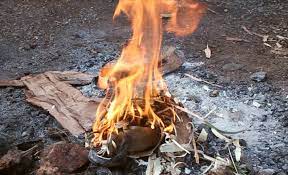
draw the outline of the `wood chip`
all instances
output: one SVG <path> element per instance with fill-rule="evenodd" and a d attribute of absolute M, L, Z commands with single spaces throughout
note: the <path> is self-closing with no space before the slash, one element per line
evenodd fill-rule
<path fill-rule="evenodd" d="M 162 168 L 160 158 L 159 156 L 158 159 L 154 153 L 153 155 L 149 156 L 148 161 L 148 165 L 146 171 L 146 175 L 160 175 L 163 170 L 163 166 Z"/>
<path fill-rule="evenodd" d="M 203 128 L 200 133 L 197 139 L 197 142 L 205 142 L 207 140 L 208 134 L 204 128 Z"/>
<path fill-rule="evenodd" d="M 239 139 L 235 139 L 237 140 L 233 141 L 233 143 L 235 146 L 236 147 L 234 151 L 236 161 L 239 162 L 240 161 L 242 152 L 241 147 L 239 141 Z"/>
<path fill-rule="evenodd" d="M 206 58 L 210 59 L 211 57 L 211 51 L 207 43 L 206 49 L 205 47 L 204 51 Z"/>

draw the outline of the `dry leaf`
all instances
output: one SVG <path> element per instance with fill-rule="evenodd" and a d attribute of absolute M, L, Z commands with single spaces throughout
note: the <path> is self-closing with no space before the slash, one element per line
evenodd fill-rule
<path fill-rule="evenodd" d="M 269 35 L 263 35 L 262 37 L 262 41 L 265 42 L 267 42 Z"/>
<path fill-rule="evenodd" d="M 190 144 L 181 144 L 181 147 L 178 146 L 173 142 L 169 143 L 166 143 L 162 144 L 159 148 L 160 152 L 165 153 L 181 152 L 185 151 L 186 150 L 191 151 L 193 150 Z"/>
<path fill-rule="evenodd" d="M 272 48 L 272 46 L 271 45 L 267 43 L 263 43 L 264 45 L 269 47 Z"/>
<path fill-rule="evenodd" d="M 204 51 L 206 58 L 209 58 L 207 59 L 211 58 L 211 51 L 208 45 L 208 43 L 206 49 L 204 49 Z"/>
<path fill-rule="evenodd" d="M 207 140 L 208 134 L 204 128 L 203 128 L 200 133 L 197 139 L 197 142 L 205 142 Z"/>
<path fill-rule="evenodd" d="M 277 42 L 276 45 L 277 48 L 282 48 L 282 45 Z"/>
<path fill-rule="evenodd" d="M 215 129 L 213 128 L 211 128 L 212 133 L 217 137 L 220 139 L 227 141 L 225 142 L 229 142 L 232 140 L 223 135 Z"/>
<path fill-rule="evenodd" d="M 241 147 L 239 141 L 239 139 L 236 139 L 233 143 L 235 146 L 236 147 L 234 151 L 235 155 L 236 161 L 239 162 L 241 158 L 241 151 L 242 153 Z"/>
<path fill-rule="evenodd" d="M 148 165 L 146 171 L 146 175 L 160 175 L 163 170 L 162 166 L 161 165 L 160 157 L 156 158 L 156 155 L 154 154 L 150 156 L 149 155 L 148 161 Z"/>

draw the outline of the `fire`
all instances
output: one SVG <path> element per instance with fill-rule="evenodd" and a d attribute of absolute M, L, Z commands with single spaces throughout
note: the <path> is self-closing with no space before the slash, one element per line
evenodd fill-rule
<path fill-rule="evenodd" d="M 118 133 L 119 128 L 118 126 L 120 122 L 131 124 L 144 124 L 153 128 L 158 127 L 162 128 L 166 131 L 173 132 L 173 122 L 175 119 L 175 112 L 173 112 L 170 123 L 165 123 L 155 112 L 152 107 L 154 97 L 159 96 L 161 91 L 165 90 L 166 86 L 159 68 L 161 63 L 160 56 L 160 52 L 162 40 L 162 33 L 164 28 L 169 32 L 173 32 L 177 35 L 183 36 L 194 31 L 204 10 L 203 6 L 197 2 L 186 0 L 120 0 L 114 13 L 114 18 L 118 16 L 122 13 L 126 14 L 131 21 L 131 25 L 133 30 L 133 34 L 131 39 L 127 45 L 123 49 L 120 57 L 115 65 L 111 65 L 104 67 L 101 71 L 102 77 L 97 84 L 107 90 L 106 97 L 98 107 L 96 115 L 96 120 L 93 126 L 94 137 L 93 142 L 96 145 L 101 145 L 101 142 L 108 139 L 112 133 Z M 165 26 L 163 27 L 163 23 L 161 15 L 161 14 L 171 14 L 171 17 Z"/>

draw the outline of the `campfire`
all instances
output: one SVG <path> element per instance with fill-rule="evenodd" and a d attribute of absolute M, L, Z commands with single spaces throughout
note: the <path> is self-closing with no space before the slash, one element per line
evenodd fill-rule
<path fill-rule="evenodd" d="M 225 136 L 225 132 L 216 128 L 202 117 L 186 109 L 170 92 L 163 78 L 163 74 L 178 68 L 182 63 L 166 68 L 171 63 L 165 58 L 171 56 L 175 49 L 168 48 L 163 54 L 162 42 L 164 31 L 181 37 L 191 34 L 196 29 L 201 17 L 205 11 L 205 6 L 193 0 L 120 0 L 115 10 L 113 18 L 115 19 L 122 14 L 126 15 L 131 23 L 132 35 L 128 42 L 124 47 L 119 58 L 115 61 L 107 63 L 100 71 L 98 76 L 71 71 L 60 72 L 56 71 L 49 71 L 42 74 L 25 76 L 18 80 L 8 80 L 0 81 L 0 86 L 9 86 L 24 87 L 28 89 L 25 93 L 27 101 L 46 110 L 55 117 L 58 122 L 73 135 L 78 137 L 85 133 L 85 147 L 71 144 L 53 145 L 46 150 L 37 174 L 53 174 L 58 171 L 67 172 L 73 172 L 86 165 L 89 159 L 92 164 L 98 167 L 123 167 L 129 158 L 137 158 L 148 157 L 146 174 L 160 174 L 164 168 L 159 169 L 160 164 L 168 169 L 164 172 L 173 172 L 178 175 L 182 172 L 175 172 L 175 167 L 184 162 L 182 158 L 193 151 L 195 163 L 200 164 L 200 158 L 213 163 L 203 172 L 207 172 L 213 168 L 218 169 L 223 166 L 231 166 L 230 157 L 236 172 L 237 169 L 229 148 L 230 158 L 226 159 L 205 154 L 205 150 L 200 143 L 206 142 L 208 134 L 204 128 L 197 132 L 191 118 L 195 117 L 201 120 L 216 137 L 234 146 L 236 160 L 240 162 L 241 148 L 239 141 Z M 106 92 L 105 97 L 101 99 L 93 99 L 85 96 L 72 85 L 86 85 L 92 83 Z M 8 153 L 3 161 L 5 171 L 9 172 L 13 170 L 13 166 L 9 166 L 13 152 Z M 59 168 L 58 164 L 75 159 L 75 152 L 82 154 L 75 164 L 67 167 L 63 166 Z M 221 88 L 221 86 L 188 75 L 194 80 Z M 66 152 L 72 148 L 77 151 L 70 153 L 66 159 Z M 33 152 L 38 146 L 28 149 L 29 155 Z M 180 62 L 177 56 L 172 56 L 174 62 Z M 28 154 L 26 151 L 22 152 L 18 150 L 20 156 Z M 97 83 L 93 82 L 97 78 Z"/>
<path fill-rule="evenodd" d="M 123 49 L 120 57 L 114 65 L 110 64 L 102 69 L 102 75 L 98 82 L 99 87 L 106 88 L 106 96 L 98 107 L 96 115 L 96 120 L 93 126 L 93 136 L 92 143 L 94 148 L 98 148 L 99 157 L 104 155 L 109 157 L 115 153 L 113 150 L 118 148 L 123 141 L 128 143 L 127 148 L 129 153 L 143 151 L 153 148 L 158 144 L 163 133 L 176 134 L 175 122 L 183 122 L 182 117 L 178 115 L 175 106 L 179 106 L 172 98 L 163 79 L 161 71 L 161 62 L 160 53 L 163 34 L 164 30 L 174 33 L 179 36 L 183 36 L 193 32 L 196 28 L 204 9 L 202 5 L 193 1 L 169 1 L 163 0 L 159 1 L 151 0 L 138 0 L 134 1 L 128 0 L 120 0 L 114 14 L 114 19 L 123 12 L 131 21 L 131 25 L 133 32 L 132 37 Z M 161 18 L 161 14 L 167 14 L 171 15 L 166 21 Z M 150 140 L 146 143 L 142 140 Z M 138 149 L 135 145 L 139 145 Z"/>

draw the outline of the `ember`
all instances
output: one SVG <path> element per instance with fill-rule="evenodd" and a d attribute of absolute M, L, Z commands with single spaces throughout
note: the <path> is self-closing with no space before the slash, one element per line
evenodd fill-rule
<path fill-rule="evenodd" d="M 106 97 L 98 107 L 96 115 L 96 120 L 93 126 L 94 137 L 92 141 L 95 147 L 102 147 L 102 154 L 111 153 L 111 148 L 104 145 L 111 144 L 115 149 L 118 145 L 113 138 L 123 132 L 132 126 L 150 127 L 153 131 L 156 129 L 160 131 L 171 132 L 175 129 L 174 124 L 177 119 L 177 115 L 169 95 L 165 96 L 168 91 L 159 68 L 160 60 L 160 52 L 162 40 L 162 33 L 164 27 L 169 32 L 173 32 L 177 35 L 182 36 L 193 32 L 196 28 L 204 9 L 202 5 L 194 1 L 184 0 L 177 2 L 173 0 L 169 1 L 165 0 L 158 1 L 154 0 L 120 0 L 114 14 L 114 19 L 123 12 L 129 17 L 133 31 L 133 35 L 127 46 L 123 49 L 122 53 L 116 64 L 112 66 L 105 66 L 101 72 L 104 76 L 98 81 L 99 86 L 106 89 Z M 171 17 L 165 26 L 161 26 L 163 22 L 160 14 L 171 14 Z M 152 147 L 157 145 L 157 143 L 153 143 Z M 144 137 L 145 133 L 138 137 Z M 159 101 L 164 102 L 162 105 Z"/>

